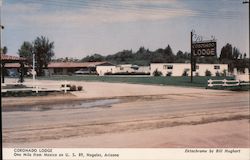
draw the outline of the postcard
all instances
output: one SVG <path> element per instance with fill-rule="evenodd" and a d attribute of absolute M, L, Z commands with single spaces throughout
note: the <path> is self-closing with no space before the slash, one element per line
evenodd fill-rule
<path fill-rule="evenodd" d="M 2 0 L 0 10 L 1 15 L 0 22 L 1 74 L 1 95 L 2 157 L 6 160 L 32 160 L 43 159 L 60 160 L 64 159 L 77 160 L 163 160 L 167 159 L 178 160 L 185 159 L 202 160 L 249 160 L 250 147 L 249 68 L 249 1 L 227 0 L 86 0 Z"/>

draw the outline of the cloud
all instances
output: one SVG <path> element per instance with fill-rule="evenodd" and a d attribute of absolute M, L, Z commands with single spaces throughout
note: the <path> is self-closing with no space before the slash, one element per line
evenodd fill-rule
<path fill-rule="evenodd" d="M 27 4 L 21 3 L 16 3 L 10 4 L 8 3 L 3 6 L 3 12 L 6 12 L 8 14 L 24 14 L 35 13 L 39 11 L 42 7 L 42 5 L 41 4 L 25 3 Z"/>
<path fill-rule="evenodd" d="M 72 3 L 72 6 L 66 7 L 60 10 L 59 9 L 49 10 L 45 9 L 45 4 L 25 4 L 21 3 L 7 4 L 4 8 L 4 12 L 9 16 L 5 20 L 13 25 L 21 26 L 25 25 L 48 26 L 48 27 L 61 25 L 76 26 L 89 24 L 112 23 L 119 23 L 141 21 L 148 21 L 163 20 L 176 17 L 183 16 L 192 16 L 196 14 L 194 11 L 184 8 L 180 7 L 179 3 L 175 0 L 171 0 L 167 1 L 163 0 L 147 0 L 143 1 L 137 0 L 139 1 L 118 1 L 114 3 L 107 1 L 101 4 L 95 2 L 83 7 L 75 7 L 76 4 Z"/>

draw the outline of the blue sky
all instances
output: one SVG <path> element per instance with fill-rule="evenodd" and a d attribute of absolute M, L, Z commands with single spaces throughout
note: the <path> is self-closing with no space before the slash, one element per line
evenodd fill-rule
<path fill-rule="evenodd" d="M 45 36 L 55 43 L 55 54 L 57 58 L 62 57 L 68 57 L 81 58 L 96 53 L 104 55 L 113 54 L 124 49 L 131 49 L 136 52 L 140 46 L 153 50 L 160 48 L 164 48 L 169 44 L 175 53 L 179 50 L 186 51 L 190 51 L 190 31 L 194 29 L 196 33 L 203 36 L 203 39 L 210 39 L 213 35 L 217 40 L 217 51 L 219 54 L 223 44 L 230 43 L 239 48 L 241 52 L 249 54 L 248 43 L 248 29 L 249 25 L 248 14 L 248 6 L 243 4 L 241 0 L 4 0 L 2 8 L 2 24 L 6 27 L 3 31 L 3 45 L 8 46 L 8 54 L 15 55 L 23 42 L 24 41 L 32 41 L 38 36 Z"/>

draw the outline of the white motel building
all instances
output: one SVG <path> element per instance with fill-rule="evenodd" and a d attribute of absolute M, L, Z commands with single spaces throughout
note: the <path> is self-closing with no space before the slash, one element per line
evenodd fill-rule
<path fill-rule="evenodd" d="M 168 76 L 166 75 L 177 76 L 182 76 L 185 71 L 189 77 L 191 75 L 190 68 L 191 68 L 190 63 L 151 63 L 150 66 L 141 66 L 133 67 L 133 65 L 116 65 L 100 65 L 96 66 L 96 70 L 98 75 L 102 76 L 107 74 L 108 73 L 112 73 L 112 74 L 125 72 L 129 73 L 133 72 L 134 73 L 142 73 L 149 74 L 150 72 L 150 76 L 154 76 L 154 73 L 157 69 L 157 71 L 162 73 L 162 76 Z M 196 69 L 193 73 L 194 76 L 205 76 L 205 71 L 210 71 L 210 72 L 212 76 L 216 76 L 216 73 L 223 74 L 221 73 L 226 73 L 228 76 L 228 64 L 196 64 Z"/>
<path fill-rule="evenodd" d="M 139 66 L 130 64 L 122 65 L 115 65 L 111 63 L 107 62 L 86 62 L 82 63 L 70 62 L 53 62 L 48 65 L 48 69 L 49 75 L 68 75 L 73 73 L 76 71 L 81 69 L 94 71 L 97 75 L 101 76 L 121 73 L 133 73 L 134 75 L 138 74 L 143 75 L 147 75 L 154 76 L 154 73 L 157 69 L 157 71 L 162 73 L 162 76 L 182 76 L 185 71 L 189 77 L 191 75 L 190 68 L 191 68 L 190 63 L 151 63 L 150 66 Z M 196 64 L 196 71 L 192 72 L 194 76 L 200 75 L 198 76 L 205 76 L 205 71 L 209 70 L 212 76 L 216 76 L 217 73 L 221 74 L 223 73 L 227 75 L 229 75 L 228 70 L 228 64 Z M 14 64 L 8 65 L 6 63 L 6 68 L 9 69 L 14 69 L 18 70 L 19 66 L 18 64 Z M 31 68 L 28 66 L 26 66 L 26 68 Z"/>
<path fill-rule="evenodd" d="M 191 67 L 190 63 L 151 63 L 150 66 L 150 75 L 153 76 L 155 71 L 157 70 L 157 71 L 162 73 L 162 76 L 168 76 L 166 75 L 177 76 L 182 76 L 185 71 L 188 75 L 189 77 L 191 74 Z M 228 74 L 228 64 L 196 64 L 196 71 L 193 72 L 193 75 L 205 76 L 205 73 L 207 70 L 210 71 L 212 76 L 216 76 L 216 73 L 224 73 Z"/>

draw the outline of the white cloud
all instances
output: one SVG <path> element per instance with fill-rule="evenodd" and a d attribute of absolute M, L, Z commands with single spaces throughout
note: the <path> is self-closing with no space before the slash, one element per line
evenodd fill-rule
<path fill-rule="evenodd" d="M 51 11 L 45 11 L 41 4 L 23 4 L 19 3 L 6 5 L 5 10 L 7 16 L 13 16 L 6 18 L 7 23 L 18 26 L 27 25 L 31 25 L 44 26 L 49 25 L 49 27 L 54 26 L 65 24 L 69 26 L 76 27 L 80 25 L 106 23 L 116 23 L 140 21 L 149 21 L 162 20 L 170 18 L 174 18 L 180 16 L 191 16 L 197 13 L 193 11 L 188 9 L 182 8 L 175 9 L 171 8 L 167 9 L 154 7 L 150 8 L 140 8 L 136 5 L 145 3 L 145 1 L 123 1 L 123 3 L 132 3 L 136 6 L 131 5 L 121 8 L 121 9 L 114 6 L 109 8 L 101 7 L 94 8 L 94 7 L 82 9 L 77 8 L 73 10 L 72 8 L 68 9 Z M 159 0 L 154 1 L 150 0 L 146 0 L 147 4 L 152 3 L 169 3 L 174 4 L 177 2 L 174 0 L 167 1 Z"/>

